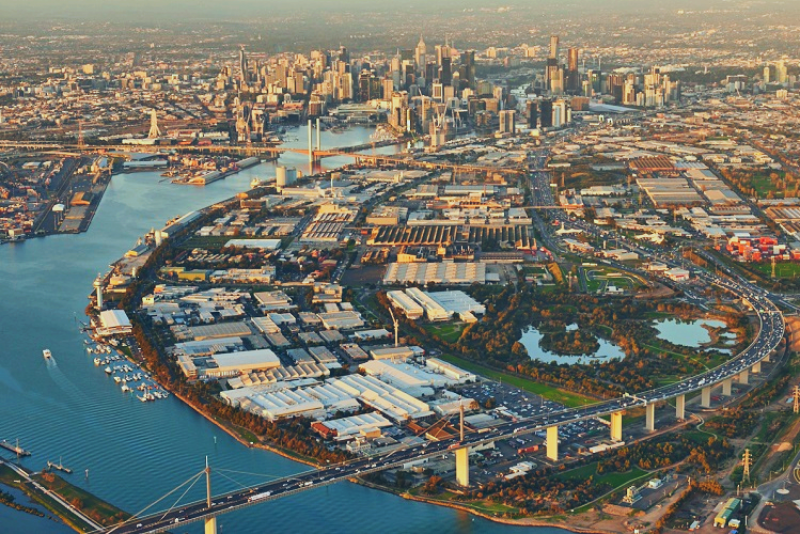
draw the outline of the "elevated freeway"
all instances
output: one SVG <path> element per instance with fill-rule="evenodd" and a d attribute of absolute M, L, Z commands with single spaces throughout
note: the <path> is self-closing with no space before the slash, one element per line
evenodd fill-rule
<path fill-rule="evenodd" d="M 757 317 L 760 327 L 755 339 L 745 350 L 729 361 L 703 373 L 671 385 L 586 406 L 538 415 L 529 419 L 505 422 L 490 429 L 447 440 L 406 447 L 387 453 L 306 472 L 237 491 L 226 493 L 164 512 L 137 517 L 115 527 L 96 531 L 101 533 L 140 534 L 163 532 L 175 528 L 176 524 L 205 521 L 207 533 L 216 532 L 216 516 L 370 473 L 397 467 L 427 458 L 437 457 L 450 452 L 456 456 L 456 480 L 463 485 L 469 485 L 468 448 L 524 434 L 547 431 L 547 456 L 555 461 L 558 457 L 558 427 L 563 425 L 604 416 L 611 417 L 611 439 L 622 440 L 622 416 L 627 409 L 644 407 L 646 411 L 646 428 L 655 431 L 654 410 L 656 403 L 676 399 L 676 418 L 684 419 L 686 395 L 701 392 L 701 406 L 709 407 L 712 388 L 722 386 L 723 394 L 730 394 L 730 385 L 734 378 L 746 383 L 749 373 L 760 373 L 762 361 L 767 361 L 782 342 L 785 332 L 785 325 L 782 313 L 760 290 L 746 283 L 702 273 L 704 280 L 734 294 L 748 304 Z"/>
<path fill-rule="evenodd" d="M 751 373 L 761 373 L 762 362 L 768 362 L 782 342 L 785 334 L 785 321 L 782 313 L 773 300 L 780 300 L 743 279 L 696 270 L 697 279 L 709 286 L 714 285 L 740 299 L 754 312 L 760 325 L 755 338 L 747 348 L 730 360 L 705 372 L 670 385 L 581 407 L 546 413 L 522 420 L 505 422 L 492 428 L 446 440 L 405 447 L 387 453 L 306 472 L 240 490 L 211 497 L 211 492 L 206 500 L 195 502 L 157 514 L 139 515 L 120 525 L 99 531 L 103 533 L 142 534 L 164 532 L 175 528 L 176 524 L 204 521 L 207 534 L 216 533 L 216 516 L 243 508 L 285 497 L 366 474 L 397 467 L 450 453 L 455 455 L 457 483 L 469 486 L 469 448 L 520 435 L 545 431 L 547 438 L 546 455 L 553 461 L 559 460 L 558 429 L 562 425 L 600 417 L 609 417 L 611 438 L 617 441 L 623 441 L 623 415 L 627 409 L 645 408 L 645 430 L 655 431 L 655 406 L 674 399 L 676 419 L 685 419 L 686 396 L 700 392 L 700 408 L 711 408 L 711 391 L 721 387 L 722 395 L 731 395 L 733 380 L 747 384 Z M 534 201 L 540 207 L 554 205 L 553 199 L 545 180 L 540 180 Z"/>

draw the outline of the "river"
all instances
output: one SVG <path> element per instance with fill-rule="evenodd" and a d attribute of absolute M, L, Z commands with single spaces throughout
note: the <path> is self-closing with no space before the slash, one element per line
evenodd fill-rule
<path fill-rule="evenodd" d="M 0 438 L 19 441 L 33 456 L 22 461 L 24 466 L 39 471 L 48 459 L 60 459 L 76 472 L 68 479 L 129 512 L 139 511 L 202 469 L 206 455 L 213 468 L 235 471 L 213 476 L 215 494 L 265 479 L 241 473 L 280 476 L 308 469 L 277 455 L 244 447 L 174 398 L 144 405 L 133 396 L 124 396 L 84 351 L 83 336 L 76 327 L 76 317 L 82 319 L 93 278 L 137 242 L 136 238 L 170 218 L 229 197 L 247 188 L 254 177 L 265 178 L 274 174 L 274 164 L 262 164 L 204 188 L 168 184 L 156 172 L 114 176 L 87 234 L 48 237 L 0 247 L 0 412 Z M 351 533 L 504 533 L 516 528 L 497 524 L 447 508 L 417 503 L 346 482 L 219 517 L 220 533 L 256 534 L 266 532 Z M 59 533 L 50 522 L 0 507 L 3 534 Z M 368 141 L 370 130 L 358 128 L 339 134 L 324 133 L 322 146 L 340 146 Z M 56 363 L 47 364 L 41 355 L 44 348 L 51 348 Z M 553 534 L 564 531 L 551 528 L 529 528 L 537 534 Z M 302 155 L 286 155 L 288 164 L 302 165 Z M 202 498 L 202 481 L 186 497 Z M 202 525 L 188 525 L 179 532 L 200 533 Z M 175 494 L 155 508 L 164 509 L 178 498 Z M 301 128 L 294 144 L 302 144 L 305 131 Z"/>

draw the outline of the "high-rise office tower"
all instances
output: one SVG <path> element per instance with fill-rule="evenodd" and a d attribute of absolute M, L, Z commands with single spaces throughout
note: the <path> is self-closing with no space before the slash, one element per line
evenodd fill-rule
<path fill-rule="evenodd" d="M 527 103 L 527 110 L 528 127 L 532 129 L 536 129 L 538 122 L 538 113 L 537 102 L 533 100 L 529 100 Z"/>
<path fill-rule="evenodd" d="M 475 79 L 475 50 L 466 50 L 462 55 L 462 63 L 464 67 L 464 71 L 465 77 L 462 79 L 466 84 L 470 88 L 474 87 Z"/>
<path fill-rule="evenodd" d="M 241 47 L 239 53 L 239 59 L 240 79 L 242 83 L 246 84 L 249 80 L 249 74 L 247 66 L 247 60 L 245 51 L 244 47 Z"/>
<path fill-rule="evenodd" d="M 516 130 L 515 115 L 515 110 L 504 110 L 499 112 L 499 134 L 514 134 Z"/>
<path fill-rule="evenodd" d="M 448 86 L 452 84 L 452 59 L 448 56 L 443 56 L 441 59 L 439 73 L 439 79 L 443 85 Z"/>
<path fill-rule="evenodd" d="M 579 59 L 579 49 L 575 47 L 570 47 L 568 50 L 568 71 L 578 71 Z"/>
<path fill-rule="evenodd" d="M 437 64 L 441 66 L 443 58 L 451 58 L 451 48 L 447 45 L 438 45 L 435 47 L 437 59 Z"/>
<path fill-rule="evenodd" d="M 559 37 L 556 35 L 552 35 L 550 39 L 549 59 L 553 59 L 557 60 L 558 58 Z"/>
<path fill-rule="evenodd" d="M 775 68 L 776 74 L 775 78 L 778 83 L 784 84 L 788 82 L 788 74 L 786 65 L 784 61 L 780 60 L 775 64 Z"/>
<path fill-rule="evenodd" d="M 568 68 L 566 80 L 566 88 L 568 93 L 573 94 L 579 94 L 581 91 L 581 85 L 580 74 L 578 69 L 579 59 L 579 52 L 578 48 L 572 47 L 568 49 Z"/>
<path fill-rule="evenodd" d="M 553 105 L 552 101 L 548 100 L 542 100 L 540 103 L 540 122 L 542 128 L 552 127 L 553 109 Z"/>
<path fill-rule="evenodd" d="M 415 49 L 415 56 L 416 62 L 419 68 L 424 68 L 426 60 L 427 47 L 421 34 L 420 39 Z"/>

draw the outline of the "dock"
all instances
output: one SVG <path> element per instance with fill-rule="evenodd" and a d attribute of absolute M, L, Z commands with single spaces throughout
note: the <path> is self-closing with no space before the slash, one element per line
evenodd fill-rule
<path fill-rule="evenodd" d="M 13 453 L 18 456 L 22 457 L 27 456 L 31 456 L 31 452 L 25 450 L 19 446 L 18 442 L 14 445 L 3 439 L 0 443 L 0 447 Z"/>
<path fill-rule="evenodd" d="M 53 469 L 61 471 L 67 474 L 72 474 L 72 470 L 69 468 L 64 466 L 61 462 L 61 461 L 57 464 L 48 460 L 47 465 L 48 469 Z"/>

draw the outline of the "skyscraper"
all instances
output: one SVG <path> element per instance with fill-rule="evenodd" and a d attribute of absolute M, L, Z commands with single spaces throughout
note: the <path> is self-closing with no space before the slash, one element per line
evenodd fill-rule
<path fill-rule="evenodd" d="M 538 115 L 537 102 L 533 100 L 529 100 L 527 103 L 527 109 L 528 127 L 532 129 L 536 129 L 538 122 Z"/>
<path fill-rule="evenodd" d="M 439 79 L 443 85 L 448 86 L 452 84 L 452 61 L 449 55 L 441 58 L 439 73 Z"/>
<path fill-rule="evenodd" d="M 556 35 L 551 35 L 550 40 L 549 59 L 553 59 L 557 60 L 558 58 L 559 37 Z"/>
<path fill-rule="evenodd" d="M 579 59 L 579 52 L 578 48 L 572 47 L 568 49 L 568 69 L 566 79 L 566 88 L 568 93 L 573 94 L 579 94 L 581 91 L 581 85 L 580 74 L 578 69 Z"/>
<path fill-rule="evenodd" d="M 552 127 L 553 109 L 553 105 L 552 101 L 548 100 L 542 100 L 540 103 L 540 122 L 542 128 Z"/>
<path fill-rule="evenodd" d="M 244 84 L 247 84 L 249 81 L 249 75 L 248 71 L 247 60 L 245 50 L 243 45 L 240 49 L 239 54 L 240 81 Z"/>
<path fill-rule="evenodd" d="M 516 130 L 515 115 L 515 110 L 504 110 L 499 112 L 499 134 L 514 134 Z"/>
<path fill-rule="evenodd" d="M 464 67 L 465 76 L 463 81 L 466 82 L 466 85 L 471 88 L 474 87 L 475 79 L 475 50 L 466 50 L 462 55 L 462 63 Z"/>
<path fill-rule="evenodd" d="M 427 48 L 422 35 L 420 35 L 420 39 L 415 49 L 415 56 L 416 62 L 419 68 L 424 68 L 426 59 Z"/>

